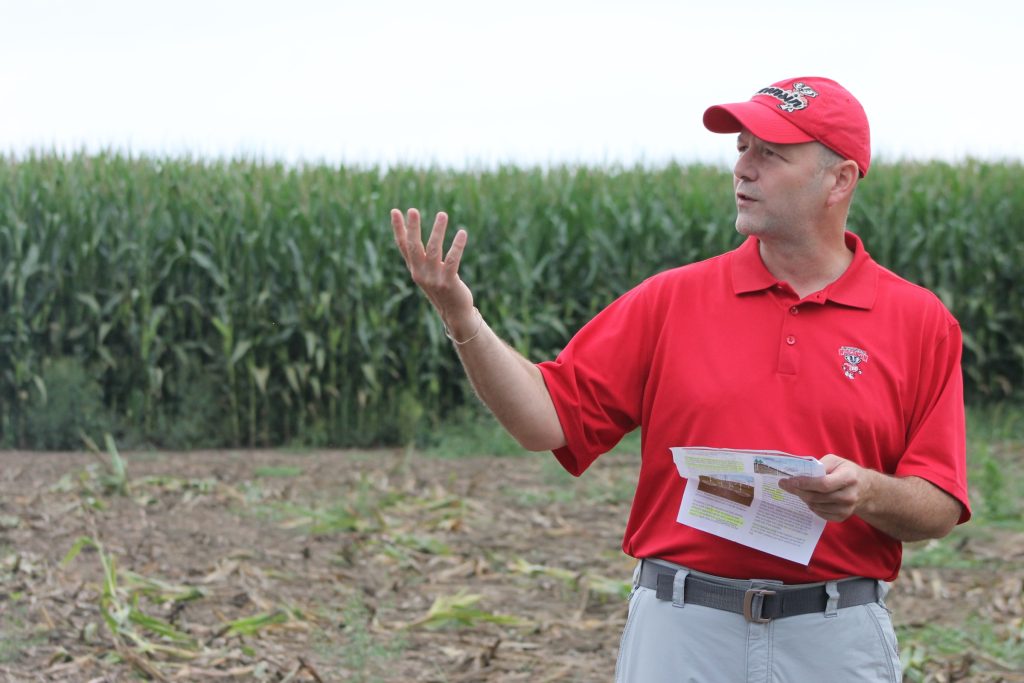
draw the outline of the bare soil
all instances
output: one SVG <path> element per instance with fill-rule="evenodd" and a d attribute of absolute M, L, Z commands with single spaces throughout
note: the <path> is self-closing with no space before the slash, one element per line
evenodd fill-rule
<path fill-rule="evenodd" d="M 0 681 L 529 681 L 611 681 L 626 608 L 624 591 L 634 563 L 619 550 L 637 466 L 636 456 L 608 455 L 578 481 L 562 475 L 548 456 L 445 459 L 401 451 L 238 451 L 126 454 L 127 476 L 119 479 L 106 458 L 90 454 L 0 452 Z M 999 633 L 1024 633 L 1024 533 L 994 530 L 989 535 L 963 537 L 950 567 L 905 568 L 889 599 L 899 625 L 957 626 L 972 618 L 989 621 Z M 935 656 L 919 666 L 916 681 L 1024 681 L 1023 674 L 979 646 Z M 90 540 L 72 560 L 62 562 L 83 536 Z M 177 640 L 158 634 L 159 624 L 172 628 Z"/>

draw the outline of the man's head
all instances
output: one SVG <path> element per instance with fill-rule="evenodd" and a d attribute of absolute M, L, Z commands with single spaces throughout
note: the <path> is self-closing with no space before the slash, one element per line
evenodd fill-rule
<path fill-rule="evenodd" d="M 738 158 L 734 170 L 737 211 L 736 227 L 741 234 L 765 237 L 798 236 L 821 232 L 840 233 L 845 227 L 846 216 L 858 178 L 867 172 L 870 161 L 870 146 L 867 120 L 862 107 L 845 89 L 829 79 L 808 77 L 782 81 L 757 92 L 748 102 L 711 106 L 704 114 L 705 127 L 715 132 L 737 133 Z"/>
<path fill-rule="evenodd" d="M 862 106 L 846 89 L 830 79 L 817 77 L 802 77 L 780 81 L 755 93 L 749 101 L 711 106 L 704 112 L 703 124 L 714 133 L 740 133 L 744 128 L 760 139 L 771 143 L 790 144 L 817 141 L 842 158 L 856 161 L 860 176 L 866 176 L 870 162 L 870 136 L 867 118 Z"/>

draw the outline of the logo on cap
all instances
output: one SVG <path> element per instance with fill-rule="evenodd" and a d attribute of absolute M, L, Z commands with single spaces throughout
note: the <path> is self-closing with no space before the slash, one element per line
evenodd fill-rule
<path fill-rule="evenodd" d="M 801 82 L 794 82 L 792 91 L 772 86 L 761 89 L 754 95 L 767 95 L 775 98 L 781 101 L 779 108 L 787 112 L 791 113 L 795 111 L 805 109 L 808 105 L 807 97 L 815 98 L 819 95 L 815 90 Z"/>

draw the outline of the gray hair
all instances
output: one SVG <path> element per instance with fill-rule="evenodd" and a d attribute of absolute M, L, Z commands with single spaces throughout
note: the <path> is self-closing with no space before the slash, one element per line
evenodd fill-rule
<path fill-rule="evenodd" d="M 832 150 L 823 144 L 819 143 L 820 160 L 819 161 L 819 170 L 823 171 L 845 160 L 842 156 Z"/>

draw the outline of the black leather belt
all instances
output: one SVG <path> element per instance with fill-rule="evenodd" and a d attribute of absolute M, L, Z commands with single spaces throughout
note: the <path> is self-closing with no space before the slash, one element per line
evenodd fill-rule
<path fill-rule="evenodd" d="M 686 575 L 682 593 L 684 603 L 705 606 L 741 614 L 750 622 L 765 623 L 778 618 L 825 611 L 829 598 L 825 583 L 793 586 L 781 584 L 754 588 L 745 588 L 711 580 L 690 573 Z M 645 560 L 641 566 L 639 585 L 656 591 L 657 599 L 672 601 L 677 569 Z M 837 581 L 838 595 L 837 609 L 870 603 L 877 601 L 877 580 L 864 578 L 850 578 Z"/>

